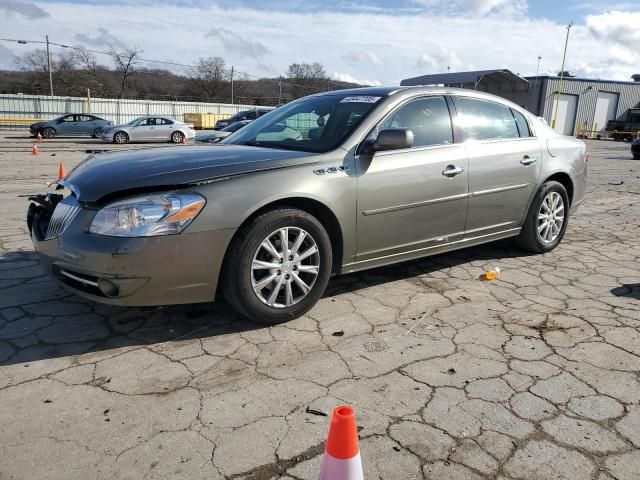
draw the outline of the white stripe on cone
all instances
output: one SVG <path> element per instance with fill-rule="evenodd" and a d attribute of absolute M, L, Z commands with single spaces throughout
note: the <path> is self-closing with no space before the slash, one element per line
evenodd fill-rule
<path fill-rule="evenodd" d="M 320 480 L 363 480 L 363 473 L 361 459 L 359 452 L 353 457 L 349 459 L 338 459 L 325 452 L 323 458 L 320 473 Z"/>

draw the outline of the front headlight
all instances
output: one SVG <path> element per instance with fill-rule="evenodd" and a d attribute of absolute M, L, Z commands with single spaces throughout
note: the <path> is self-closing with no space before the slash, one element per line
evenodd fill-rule
<path fill-rule="evenodd" d="M 157 194 L 130 198 L 113 203 L 100 210 L 94 218 L 90 228 L 91 233 L 108 236 L 127 237 L 140 237 L 176 234 L 181 232 L 192 222 L 202 209 L 206 202 L 202 196 L 195 194 L 171 193 L 167 194 Z"/>

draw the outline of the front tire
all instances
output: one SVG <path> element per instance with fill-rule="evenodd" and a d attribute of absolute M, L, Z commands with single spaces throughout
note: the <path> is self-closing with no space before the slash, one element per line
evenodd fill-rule
<path fill-rule="evenodd" d="M 640 154 L 638 154 L 634 153 L 633 156 L 634 159 L 639 160 L 640 160 Z"/>
<path fill-rule="evenodd" d="M 325 228 L 315 217 L 304 211 L 292 208 L 279 208 L 259 215 L 242 227 L 229 247 L 221 281 L 223 294 L 229 304 L 240 314 L 254 321 L 265 324 L 275 324 L 296 318 L 304 314 L 314 306 L 324 293 L 331 273 L 333 261 L 331 243 Z"/>
<path fill-rule="evenodd" d="M 125 144 L 129 142 L 129 135 L 125 132 L 121 131 L 114 133 L 114 143 L 119 144 Z"/>
<path fill-rule="evenodd" d="M 541 253 L 549 252 L 556 248 L 564 236 L 568 222 L 569 202 L 567 191 L 561 183 L 554 181 L 548 181 L 541 186 L 530 207 L 521 232 L 516 241 L 521 247 L 532 252 Z"/>

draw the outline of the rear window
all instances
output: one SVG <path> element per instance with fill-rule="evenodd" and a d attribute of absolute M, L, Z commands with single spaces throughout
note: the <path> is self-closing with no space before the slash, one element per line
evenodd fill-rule
<path fill-rule="evenodd" d="M 514 116 L 519 134 L 521 138 L 531 137 L 532 135 L 528 123 L 526 119 L 522 114 L 517 111 L 512 109 L 513 116 Z"/>
<path fill-rule="evenodd" d="M 495 140 L 520 138 L 520 136 L 516 122 L 510 108 L 506 106 L 492 101 L 468 97 L 454 97 L 455 104 L 463 127 L 466 130 L 467 138 L 477 140 Z"/>

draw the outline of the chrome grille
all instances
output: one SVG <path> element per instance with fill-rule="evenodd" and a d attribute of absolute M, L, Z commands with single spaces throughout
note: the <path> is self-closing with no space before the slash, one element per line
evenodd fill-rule
<path fill-rule="evenodd" d="M 65 230 L 81 209 L 80 205 L 75 196 L 70 195 L 57 204 L 49 222 L 45 239 L 48 240 L 60 236 Z"/>

